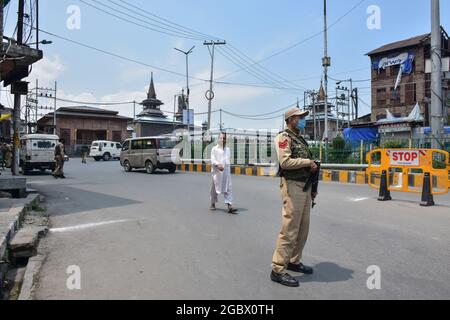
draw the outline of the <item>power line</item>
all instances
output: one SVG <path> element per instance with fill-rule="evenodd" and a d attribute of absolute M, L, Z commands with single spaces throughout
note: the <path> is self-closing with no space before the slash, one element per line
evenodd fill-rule
<path fill-rule="evenodd" d="M 230 115 L 237 117 L 248 118 L 255 118 L 268 116 L 273 114 L 282 112 L 297 105 L 297 102 L 294 102 L 294 103 L 271 112 L 262 114 L 252 115 L 246 115 L 233 113 L 224 111 L 225 112 Z"/>
<path fill-rule="evenodd" d="M 177 26 L 197 34 L 204 36 L 208 38 L 217 38 L 218 40 L 218 37 L 212 36 L 195 30 L 181 25 L 161 17 L 150 12 L 142 8 L 141 8 L 129 3 L 129 2 L 122 0 L 118 0 L 121 2 L 131 7 L 139 10 L 155 18 L 160 20 Z"/>
<path fill-rule="evenodd" d="M 301 90 L 299 89 L 287 88 L 285 87 L 275 86 L 270 82 L 265 79 L 263 75 L 259 74 L 252 70 L 246 70 L 249 74 L 262 81 L 265 83 L 274 86 L 271 88 L 274 88 L 282 90 Z M 237 60 L 236 58 L 232 56 L 228 53 L 218 48 L 217 47 L 218 52 L 228 60 L 234 64 L 239 67 L 242 66 L 242 63 L 238 61 Z"/>
<path fill-rule="evenodd" d="M 141 27 L 149 30 L 157 32 L 176 37 L 179 37 L 194 40 L 199 40 L 202 38 L 196 37 L 191 37 L 177 33 L 168 32 L 149 27 L 120 16 L 103 9 L 100 8 L 94 5 L 83 0 L 78 0 L 81 2 L 100 11 L 119 19 L 124 21 Z M 109 8 L 112 8 L 107 5 L 99 2 L 95 0 L 91 0 L 93 1 Z M 124 13 L 116 9 L 113 8 L 111 9 L 115 11 L 124 14 Z M 159 28 L 164 29 L 168 29 L 163 27 L 157 26 Z M 147 24 L 151 25 L 151 23 L 146 22 Z M 142 20 L 138 18 L 134 18 L 142 21 Z M 129 15 L 125 13 L 125 15 L 129 16 L 131 15 Z"/>
<path fill-rule="evenodd" d="M 186 27 L 177 27 L 175 23 L 169 21 L 169 23 L 159 21 L 156 19 L 150 17 L 148 12 L 146 16 L 140 12 L 147 12 L 141 8 L 138 8 L 141 11 L 136 11 L 126 7 L 111 0 L 108 0 L 109 2 L 114 4 L 115 5 L 128 11 L 143 17 L 160 24 L 187 34 L 198 37 L 201 36 L 203 37 L 203 34 L 195 31 L 190 31 L 190 29 Z M 128 3 L 129 6 L 137 8 L 133 5 L 129 4 Z"/>
<path fill-rule="evenodd" d="M 227 114 L 236 118 L 247 120 L 256 121 L 264 121 L 276 119 L 280 118 L 280 115 L 275 116 L 271 117 L 263 118 L 254 118 L 238 116 L 223 110 L 221 111 L 226 114 Z"/>
<path fill-rule="evenodd" d="M 292 82 L 288 80 L 276 73 L 261 65 L 257 65 L 255 66 L 259 68 L 263 71 L 261 72 L 268 74 L 270 78 L 274 80 L 273 82 L 276 83 L 278 82 L 277 78 L 287 83 L 291 83 Z M 249 64 L 253 64 L 256 62 L 253 60 L 247 55 L 231 44 L 229 50 L 237 52 L 237 55 L 243 56 L 244 58 L 243 60 L 247 62 L 247 61 L 251 63 Z M 292 83 L 291 85 L 292 88 L 297 88 L 297 85 L 292 86 Z M 303 88 L 301 89 L 305 89 L 307 88 Z"/>
<path fill-rule="evenodd" d="M 111 0 L 107 0 L 111 3 L 130 12 L 164 25 L 182 32 L 186 35 L 197 37 L 215 37 L 204 33 L 185 27 L 163 18 L 141 8 L 122 0 L 118 0 L 130 7 L 139 10 L 140 12 L 131 9 Z M 263 77 L 271 78 L 271 84 L 276 86 L 277 83 L 281 83 L 273 77 L 273 75 L 283 80 L 283 82 L 292 83 L 293 82 L 284 78 L 262 66 L 259 65 L 241 51 L 232 45 L 227 49 L 234 52 L 234 57 L 236 57 L 241 61 L 246 61 L 239 67 L 246 69 L 253 68 L 254 73 L 265 74 Z M 142 20 L 106 5 L 102 4 L 108 8 L 116 11 L 144 22 L 147 21 Z M 353 7 L 352 9 L 330 26 L 331 27 L 336 24 L 354 9 Z M 266 71 L 259 71 L 254 67 L 258 67 Z M 145 11 L 146 15 L 140 13 Z M 94 1 L 98 3 L 98 0 L 91 0 Z M 299 89 L 292 87 L 297 91 Z M 251 64 L 247 64 L 249 60 Z M 267 84 L 267 80 L 263 82 Z M 359 4 L 355 6 L 356 8 Z"/>
<path fill-rule="evenodd" d="M 83 47 L 120 59 L 130 62 L 138 64 L 152 69 L 157 70 L 185 78 L 186 75 L 178 72 L 159 67 L 140 61 L 120 55 L 115 53 L 86 44 L 73 40 L 39 28 L 39 32 L 41 32 L 48 35 L 77 45 Z M 282 90 L 287 90 L 287 88 L 283 88 L 274 86 L 261 86 L 252 84 L 227 82 L 213 81 L 214 83 L 226 85 L 244 86 L 253 87 L 264 87 Z M 209 80 L 198 78 L 193 76 L 189 76 L 190 79 L 192 79 L 204 82 L 209 82 Z M 32 28 L 36 30 L 35 26 Z"/>
<path fill-rule="evenodd" d="M 130 58 L 117 54 L 82 43 L 53 33 L 44 30 L 39 27 L 39 32 L 41 32 L 59 39 L 70 42 L 89 49 L 106 54 L 110 56 L 131 62 L 148 67 L 154 69 L 164 72 L 179 76 L 185 78 L 186 75 L 181 73 L 170 70 L 152 65 Z M 203 81 L 209 81 L 207 80 L 189 76 L 192 79 Z M 33 29 L 37 29 L 34 26 Z"/>
<path fill-rule="evenodd" d="M 288 51 L 315 38 L 316 37 L 321 35 L 326 31 L 322 30 L 321 31 L 314 34 L 306 38 L 299 42 L 295 43 L 284 49 L 273 54 L 254 63 L 255 64 L 259 64 L 272 58 Z M 364 2 L 367 0 L 361 0 L 342 16 L 329 26 L 328 26 L 326 30 L 328 30 L 332 28 Z M 219 78 L 217 79 L 222 79 L 238 72 L 242 71 L 242 69 L 239 69 L 234 71 Z"/>
<path fill-rule="evenodd" d="M 271 83 L 275 84 L 280 83 L 279 79 L 280 79 L 286 83 L 291 83 L 290 81 L 284 78 L 278 74 L 261 65 L 255 65 L 254 64 L 254 60 L 253 60 L 247 55 L 232 45 L 230 43 L 230 47 L 226 48 L 231 53 L 242 61 L 249 65 L 246 68 L 247 71 L 250 67 L 251 68 L 269 78 Z M 302 87 L 294 84 L 292 87 L 292 83 L 289 87 L 296 90 L 299 90 L 298 87 Z M 306 88 L 301 88 L 306 90 Z M 251 66 L 254 65 L 254 67 L 254 68 Z"/>
<path fill-rule="evenodd" d="M 145 23 L 149 23 L 148 22 L 137 17 L 123 12 L 112 7 L 102 3 L 96 0 L 91 0 L 94 2 L 104 6 L 109 9 L 114 10 L 114 11 Z M 113 1 L 109 0 L 110 2 L 115 4 L 119 6 L 136 14 L 138 14 L 144 17 L 148 18 L 147 16 L 137 13 L 136 12 L 119 4 L 118 4 Z M 249 57 L 244 54 L 236 48 L 233 47 L 236 52 L 237 50 L 238 54 L 238 55 L 236 55 L 239 59 L 243 60 L 239 55 L 241 55 L 245 57 L 246 59 L 250 59 Z M 267 68 L 263 67 L 258 67 L 266 70 L 270 73 L 268 73 L 263 76 L 268 77 L 274 79 L 271 74 L 273 74 Z M 193 32 L 187 33 L 184 31 L 180 31 L 184 34 L 180 36 L 183 36 L 188 35 L 190 39 L 191 38 L 193 37 Z M 106 13 L 111 13 L 94 6 L 92 6 L 99 10 Z M 198 35 L 196 33 L 195 35 L 195 39 L 200 39 Z M 167 30 L 173 31 L 173 30 L 163 27 L 160 27 Z M 289 81 L 279 76 L 278 77 L 280 78 L 284 80 L 285 81 Z M 259 73 L 261 71 L 256 71 L 255 72 L 251 74 Z M 161 26 L 158 26 L 154 24 L 149 24 L 155 26 L 159 27 Z M 81 2 L 86 3 L 85 1 L 81 0 L 80 0 Z M 141 27 L 143 25 L 137 24 Z M 130 22 L 127 18 L 126 21 Z M 118 16 L 114 15 L 112 16 L 116 17 Z M 248 69 L 248 67 L 244 68 Z M 180 28 L 177 29 L 181 30 Z M 254 61 L 249 60 L 252 62 Z"/>
<path fill-rule="evenodd" d="M 53 98 L 59 101 L 71 103 L 83 104 L 88 105 L 92 105 L 109 106 L 126 105 L 135 103 L 133 102 L 135 101 L 119 102 L 104 103 L 98 102 L 86 102 L 73 100 L 60 98 Z"/>

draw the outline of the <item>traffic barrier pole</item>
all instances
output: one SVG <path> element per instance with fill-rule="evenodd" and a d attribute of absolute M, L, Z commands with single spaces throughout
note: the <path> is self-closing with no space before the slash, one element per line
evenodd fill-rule
<path fill-rule="evenodd" d="M 392 199 L 388 186 L 387 172 L 388 171 L 384 170 L 382 172 L 380 184 L 379 194 L 378 201 L 388 201 L 392 200 Z"/>
<path fill-rule="evenodd" d="M 429 206 L 433 206 L 435 205 L 434 198 L 432 194 L 430 173 L 425 173 L 424 176 L 422 194 L 421 202 L 420 206 L 428 207 Z"/>

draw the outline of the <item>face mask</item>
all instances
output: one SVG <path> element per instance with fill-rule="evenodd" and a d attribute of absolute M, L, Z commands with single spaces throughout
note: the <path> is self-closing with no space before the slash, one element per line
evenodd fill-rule
<path fill-rule="evenodd" d="M 297 129 L 302 130 L 304 130 L 306 127 L 306 119 L 300 119 L 297 125 Z"/>

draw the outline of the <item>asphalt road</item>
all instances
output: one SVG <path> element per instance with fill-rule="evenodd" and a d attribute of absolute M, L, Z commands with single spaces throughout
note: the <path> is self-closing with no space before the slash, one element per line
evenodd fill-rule
<path fill-rule="evenodd" d="M 393 194 L 395 201 L 383 203 L 376 201 L 377 191 L 365 186 L 328 183 L 320 185 L 319 205 L 313 210 L 310 234 L 304 256 L 304 263 L 315 267 L 315 273 L 311 276 L 299 275 L 300 288 L 288 288 L 269 281 L 270 264 L 281 221 L 279 187 L 278 179 L 272 178 L 233 176 L 235 203 L 241 214 L 233 216 L 222 210 L 212 213 L 208 210 L 209 204 L 210 174 L 179 172 L 173 175 L 163 172 L 152 175 L 141 172 L 124 173 L 118 162 L 90 162 L 83 166 L 78 159 L 72 159 L 66 167 L 67 180 L 55 180 L 49 175 L 37 173 L 29 178 L 31 186 L 46 195 L 48 212 L 52 215 L 53 229 L 43 243 L 50 253 L 40 275 L 37 299 L 450 299 L 450 196 L 436 197 L 437 206 L 425 209 L 419 206 L 420 194 Z M 67 267 L 73 265 L 79 266 L 81 271 L 81 290 L 68 290 L 66 283 L 68 278 Z M 366 284 L 368 277 L 367 268 L 373 265 L 379 266 L 381 273 L 381 289 L 369 290 Z"/>

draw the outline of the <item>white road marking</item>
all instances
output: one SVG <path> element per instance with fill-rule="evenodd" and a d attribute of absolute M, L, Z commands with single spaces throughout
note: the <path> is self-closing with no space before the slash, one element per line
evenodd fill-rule
<path fill-rule="evenodd" d="M 364 201 L 370 199 L 366 197 L 367 198 L 355 198 L 349 199 L 354 202 L 359 202 Z"/>
<path fill-rule="evenodd" d="M 132 220 L 112 220 L 114 221 L 110 221 L 95 223 L 84 224 L 75 226 L 59 228 L 54 228 L 50 229 L 50 232 L 54 232 L 57 233 L 75 231 L 102 226 L 107 225 L 121 223 L 128 222 Z"/>

